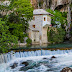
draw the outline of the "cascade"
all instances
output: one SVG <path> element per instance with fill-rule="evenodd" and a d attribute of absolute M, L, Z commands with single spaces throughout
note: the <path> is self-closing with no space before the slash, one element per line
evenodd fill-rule
<path fill-rule="evenodd" d="M 10 61 L 15 59 L 16 58 L 31 57 L 36 56 L 42 56 L 53 55 L 53 56 L 58 54 L 62 55 L 60 54 L 65 54 L 72 53 L 72 50 L 58 50 L 54 51 L 56 50 L 52 51 L 48 50 L 44 50 L 40 49 L 42 50 L 30 51 L 26 51 L 20 52 L 22 51 L 18 52 L 14 52 L 12 51 L 10 52 L 5 54 L 1 54 L 0 57 L 0 65 L 2 63 L 6 63 L 10 62 Z"/>
<path fill-rule="evenodd" d="M 51 71 L 55 72 L 59 72 L 65 67 L 71 67 L 72 69 L 72 50 L 56 50 L 50 51 L 52 50 L 48 50 L 40 49 L 42 50 L 31 51 L 27 50 L 29 51 L 22 51 L 16 52 L 12 51 L 5 54 L 0 54 L 0 72 L 47 72 Z"/>

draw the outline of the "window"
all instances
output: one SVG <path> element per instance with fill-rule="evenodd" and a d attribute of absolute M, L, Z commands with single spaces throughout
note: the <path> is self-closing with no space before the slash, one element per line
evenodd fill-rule
<path fill-rule="evenodd" d="M 46 21 L 46 18 L 44 16 L 44 21 Z"/>
<path fill-rule="evenodd" d="M 35 17 L 33 15 L 33 20 L 35 20 Z"/>
<path fill-rule="evenodd" d="M 35 25 L 31 25 L 33 26 L 34 29 L 35 27 Z"/>

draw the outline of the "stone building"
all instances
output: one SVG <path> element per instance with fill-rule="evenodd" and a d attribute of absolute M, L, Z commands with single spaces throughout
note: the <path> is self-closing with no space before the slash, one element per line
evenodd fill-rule
<path fill-rule="evenodd" d="M 58 10 L 62 12 L 69 12 L 67 13 L 67 20 L 68 20 L 68 28 L 70 27 L 70 24 L 71 24 L 71 20 L 72 19 L 71 16 L 72 16 L 72 13 L 71 13 L 72 12 L 72 8 L 70 7 L 70 4 L 72 4 L 72 0 L 31 0 L 32 1 L 32 3 L 35 9 L 40 9 L 41 8 L 41 9 L 52 9 L 52 10 Z M 36 5 L 35 4 L 36 4 Z M 34 5 L 35 5 L 35 6 Z"/>
<path fill-rule="evenodd" d="M 51 23 L 51 16 L 54 16 L 50 13 L 49 13 L 42 9 L 35 9 L 33 12 L 33 21 L 32 19 L 29 23 L 29 27 L 28 34 L 29 32 L 29 37 L 32 41 L 32 44 L 39 44 L 48 43 L 47 36 L 47 30 L 49 25 L 50 27 Z"/>

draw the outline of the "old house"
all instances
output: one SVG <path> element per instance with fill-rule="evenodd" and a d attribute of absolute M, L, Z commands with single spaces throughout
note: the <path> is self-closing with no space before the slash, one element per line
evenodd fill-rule
<path fill-rule="evenodd" d="M 48 43 L 47 36 L 47 30 L 49 25 L 50 27 L 51 23 L 51 16 L 54 16 L 50 13 L 49 13 L 42 9 L 35 9 L 33 12 L 33 21 L 32 19 L 29 23 L 29 27 L 28 34 L 29 32 L 29 37 L 32 41 L 32 44 L 39 44 Z"/>

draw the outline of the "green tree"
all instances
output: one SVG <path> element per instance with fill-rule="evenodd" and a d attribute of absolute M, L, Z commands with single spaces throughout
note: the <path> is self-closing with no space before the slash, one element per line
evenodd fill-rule
<path fill-rule="evenodd" d="M 66 33 L 66 29 L 65 28 L 67 24 L 67 13 L 65 12 L 61 13 L 63 12 L 57 11 L 58 10 L 53 11 L 50 9 L 46 10 L 55 16 L 50 17 L 52 18 L 52 22 L 51 20 L 53 26 L 56 26 L 57 32 L 51 29 L 48 33 L 48 39 L 51 43 L 55 42 L 53 43 L 60 43 L 64 41 Z"/>
<path fill-rule="evenodd" d="M 11 33 L 12 34 L 18 37 L 18 38 L 22 43 L 24 39 L 23 39 L 26 35 L 27 37 L 26 30 L 27 30 L 29 26 L 28 21 L 32 19 L 33 15 L 33 9 L 31 5 L 29 0 L 9 0 L 11 1 L 11 5 L 10 3 L 9 7 L 11 11 L 12 9 L 13 13 L 11 13 L 7 19 L 8 19 L 7 24 L 9 27 L 9 29 Z"/>
<path fill-rule="evenodd" d="M 24 37 L 27 36 L 26 31 L 27 30 L 29 26 L 28 21 L 32 19 L 33 15 L 33 9 L 31 5 L 29 0 L 10 0 L 11 2 L 9 6 L 8 7 L 10 11 L 11 9 L 12 13 L 11 13 L 7 16 L 6 16 L 2 19 L 7 22 L 5 23 L 9 26 L 9 30 L 11 34 L 17 36 L 18 37 L 18 41 L 19 39 L 21 43 L 22 42 L 24 41 Z"/>
<path fill-rule="evenodd" d="M 21 17 L 23 13 L 25 20 L 27 20 L 28 21 L 32 19 L 33 15 L 33 11 L 32 4 L 31 6 L 30 0 L 10 0 L 11 2 L 10 6 L 9 6 L 11 10 L 19 16 Z"/>
<path fill-rule="evenodd" d="M 65 30 L 61 28 L 57 28 L 55 32 L 52 28 L 50 31 L 48 31 L 47 35 L 48 33 L 48 41 L 52 43 L 60 43 L 64 41 L 65 34 Z"/>
<path fill-rule="evenodd" d="M 10 34 L 9 29 L 8 31 L 9 27 L 4 23 L 6 22 L 2 21 L 1 17 L 0 20 L 0 50 L 3 52 L 7 52 L 8 50 L 9 49 L 16 46 L 18 39 L 16 36 Z M 13 46 L 12 44 L 13 42 Z"/>
<path fill-rule="evenodd" d="M 57 10 L 53 11 L 50 9 L 46 10 L 55 16 L 52 16 L 52 24 L 55 25 L 62 25 L 60 26 L 64 28 L 65 23 L 67 26 L 67 14 L 68 13 L 64 12 L 63 13 Z"/>
<path fill-rule="evenodd" d="M 1 17 L 2 15 L 2 19 L 0 19 L 0 48 L 2 51 L 3 52 L 7 52 L 9 47 L 10 48 L 17 46 L 16 45 L 18 40 L 21 40 L 19 41 L 23 42 L 23 38 L 28 35 L 26 33 L 26 28 L 27 30 L 29 25 L 28 22 L 28 21 L 32 19 L 33 15 L 33 9 L 31 5 L 29 0 L 10 0 L 10 2 L 11 2 L 9 6 L 5 6 L 1 5 L 0 7 L 0 11 L 3 11 L 5 8 L 6 10 L 5 9 L 6 15 L 4 17 L 2 13 Z M 7 15 L 7 14 L 10 10 L 12 12 L 10 13 Z M 12 45 L 13 42 L 14 45 Z"/>

